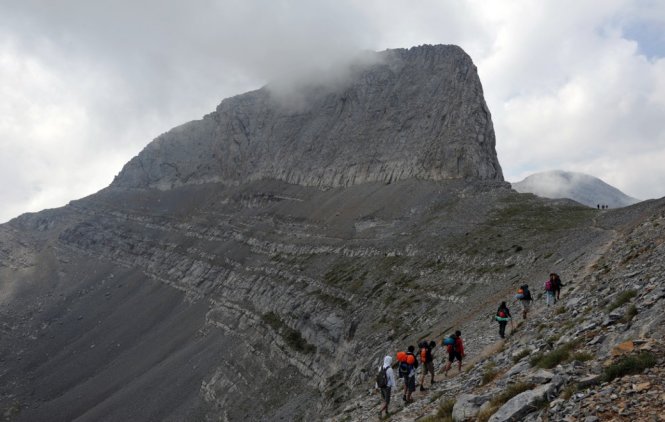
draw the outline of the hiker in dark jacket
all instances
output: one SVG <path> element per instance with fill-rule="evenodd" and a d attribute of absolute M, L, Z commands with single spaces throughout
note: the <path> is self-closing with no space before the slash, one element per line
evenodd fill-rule
<path fill-rule="evenodd" d="M 458 369 L 461 373 L 462 361 L 465 355 L 463 341 L 461 337 L 461 331 L 457 330 L 454 335 L 449 336 L 454 339 L 453 344 L 447 346 L 448 358 L 448 362 L 444 369 L 444 374 L 446 377 L 449 370 L 450 370 L 454 361 L 457 360 L 458 362 Z"/>
<path fill-rule="evenodd" d="M 545 297 L 546 303 L 548 307 L 555 304 L 555 273 L 550 273 L 549 279 L 544 283 Z"/>
<path fill-rule="evenodd" d="M 505 301 L 499 305 L 496 315 L 496 319 L 499 324 L 499 334 L 501 338 L 505 338 L 505 329 L 508 322 L 512 317 L 508 308 Z"/>
<path fill-rule="evenodd" d="M 406 403 L 413 403 L 412 394 L 416 389 L 416 370 L 418 366 L 418 360 L 417 360 L 414 352 L 416 348 L 412 345 L 409 345 L 406 354 L 408 366 L 409 366 L 408 371 L 405 377 L 405 394 L 403 398 Z"/>
<path fill-rule="evenodd" d="M 563 284 L 558 274 L 554 274 L 554 283 L 555 303 L 560 300 L 560 295 L 561 289 L 563 286 Z"/>

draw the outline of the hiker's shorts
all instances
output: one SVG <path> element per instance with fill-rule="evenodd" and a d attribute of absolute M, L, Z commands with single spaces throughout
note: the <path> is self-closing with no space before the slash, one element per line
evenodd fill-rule
<path fill-rule="evenodd" d="M 529 311 L 531 302 L 530 300 L 520 300 L 520 304 L 521 304 L 523 310 L 525 311 Z"/>
<path fill-rule="evenodd" d="M 381 395 L 383 399 L 387 405 L 390 403 L 391 393 L 391 387 L 385 387 L 380 389 L 381 391 Z"/>
<path fill-rule="evenodd" d="M 453 362 L 454 362 L 456 358 L 460 363 L 462 361 L 462 357 L 460 352 L 452 352 L 448 354 L 448 361 L 452 363 Z"/>
<path fill-rule="evenodd" d="M 429 373 L 432 375 L 434 375 L 434 365 L 432 361 L 428 361 L 430 362 L 425 362 L 423 365 L 423 375 L 427 375 Z"/>
<path fill-rule="evenodd" d="M 415 373 L 414 375 L 406 378 L 405 379 L 406 384 L 408 391 L 413 392 L 415 392 L 416 388 L 416 378 Z"/>

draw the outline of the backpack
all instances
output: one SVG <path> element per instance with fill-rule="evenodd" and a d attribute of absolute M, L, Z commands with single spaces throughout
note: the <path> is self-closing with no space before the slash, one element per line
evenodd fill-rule
<path fill-rule="evenodd" d="M 507 316 L 506 312 L 503 310 L 502 310 L 498 312 L 498 317 L 502 318 L 506 318 Z"/>
<path fill-rule="evenodd" d="M 420 359 L 422 363 L 426 363 L 427 361 L 427 354 L 428 348 L 426 347 L 421 347 L 420 352 Z"/>
<path fill-rule="evenodd" d="M 521 286 L 522 293 L 523 297 L 521 299 L 530 301 L 531 299 L 532 301 L 531 295 L 529 289 L 525 286 Z"/>
<path fill-rule="evenodd" d="M 407 355 L 406 357 L 406 352 L 402 351 L 401 351 L 397 353 L 397 359 L 399 363 L 398 370 L 398 377 L 400 378 L 404 378 L 408 372 L 408 365 L 406 361 Z"/>
<path fill-rule="evenodd" d="M 552 291 L 554 290 L 554 286 L 551 279 L 548 279 L 545 283 L 545 290 L 548 291 Z"/>
<path fill-rule="evenodd" d="M 402 361 L 399 365 L 398 370 L 398 377 L 400 378 L 404 378 L 408 376 L 409 370 L 409 366 L 407 362 L 406 361 Z"/>
<path fill-rule="evenodd" d="M 383 388 L 387 387 L 388 382 L 387 371 L 387 367 L 382 367 L 379 371 L 376 377 L 376 383 L 378 387 L 379 388 Z"/>

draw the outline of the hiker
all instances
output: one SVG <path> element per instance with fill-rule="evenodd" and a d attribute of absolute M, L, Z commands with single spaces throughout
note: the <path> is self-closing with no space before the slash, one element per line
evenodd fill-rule
<path fill-rule="evenodd" d="M 407 363 L 406 352 L 401 351 L 397 353 L 397 359 L 399 363 L 398 366 L 398 376 L 400 379 L 404 379 L 403 398 L 406 401 L 406 392 L 407 388 L 406 381 L 406 376 L 408 373 L 409 368 Z"/>
<path fill-rule="evenodd" d="M 496 318 L 499 324 L 499 334 L 502 339 L 505 338 L 505 329 L 508 321 L 513 319 L 508 308 L 505 301 L 500 304 L 497 311 Z"/>
<path fill-rule="evenodd" d="M 522 308 L 522 315 L 523 319 L 526 319 L 531 304 L 532 298 L 531 294 L 528 287 L 528 284 L 524 284 L 518 289 L 517 293 L 516 298 L 519 302 Z"/>
<path fill-rule="evenodd" d="M 550 273 L 549 279 L 545 282 L 544 286 L 546 302 L 547 306 L 554 305 L 555 301 L 555 286 L 556 284 L 555 273 Z"/>
<path fill-rule="evenodd" d="M 405 377 L 405 393 L 403 399 L 407 404 L 413 402 L 412 395 L 416 388 L 416 370 L 418 366 L 418 362 L 414 353 L 415 349 L 413 345 L 409 345 L 407 351 L 406 355 L 407 371 Z"/>
<path fill-rule="evenodd" d="M 560 295 L 561 289 L 563 286 L 563 284 L 558 274 L 554 274 L 555 276 L 555 287 L 554 291 L 555 295 L 555 303 L 560 300 Z"/>
<path fill-rule="evenodd" d="M 388 408 L 390 401 L 392 388 L 396 386 L 393 370 L 391 366 L 392 362 L 392 356 L 385 356 L 384 358 L 383 365 L 379 367 L 379 373 L 377 376 L 377 386 L 380 390 L 382 399 L 384 403 L 379 412 L 379 417 L 382 418 L 384 410 L 386 413 L 386 417 L 389 416 L 389 412 Z"/>
<path fill-rule="evenodd" d="M 426 391 L 424 384 L 425 378 L 428 373 L 431 374 L 431 380 L 430 385 L 435 384 L 434 377 L 434 366 L 433 362 L 432 349 L 437 345 L 433 340 L 428 343 L 425 339 L 420 345 L 420 361 L 422 365 L 422 373 L 420 383 L 420 391 Z"/>
<path fill-rule="evenodd" d="M 458 362 L 458 369 L 460 373 L 462 366 L 462 361 L 464 357 L 464 348 L 463 341 L 461 337 L 461 331 L 457 330 L 453 335 L 444 340 L 444 345 L 448 346 L 447 347 L 448 357 L 448 362 L 444 369 L 444 374 L 446 377 L 449 370 L 450 370 L 454 361 L 457 360 Z"/>

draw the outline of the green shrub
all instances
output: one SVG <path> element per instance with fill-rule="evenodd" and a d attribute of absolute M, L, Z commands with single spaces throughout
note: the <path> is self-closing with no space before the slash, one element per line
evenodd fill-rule
<path fill-rule="evenodd" d="M 615 309 L 627 303 L 631 299 L 637 295 L 637 291 L 633 290 L 626 290 L 618 295 L 618 297 L 607 307 L 608 313 Z"/>
<path fill-rule="evenodd" d="M 303 338 L 300 332 L 289 327 L 286 327 L 285 330 L 284 339 L 287 344 L 294 349 L 303 353 L 312 354 L 316 352 L 316 346 L 309 343 Z"/>
<path fill-rule="evenodd" d="M 637 307 L 633 304 L 632 303 L 628 309 L 627 309 L 626 313 L 622 318 L 622 322 L 627 323 L 631 322 L 632 320 L 638 313 Z"/>
<path fill-rule="evenodd" d="M 267 313 L 262 316 L 263 321 L 271 327 L 274 329 L 272 330 L 279 331 L 284 325 L 284 324 L 279 316 L 275 313 L 271 311 Z"/>
<path fill-rule="evenodd" d="M 523 358 L 527 356 L 531 353 L 529 350 L 525 349 L 513 357 L 512 359 L 515 364 L 522 360 Z"/>
<path fill-rule="evenodd" d="M 606 383 L 625 375 L 639 374 L 645 369 L 655 366 L 656 362 L 656 358 L 654 354 L 646 351 L 643 351 L 636 355 L 626 356 L 622 358 L 617 362 L 604 369 L 603 379 Z"/>
<path fill-rule="evenodd" d="M 552 368 L 565 361 L 569 358 L 569 351 L 564 348 L 558 348 L 549 353 L 545 354 L 539 354 L 535 356 L 530 360 L 530 364 L 535 367 L 545 368 L 547 369 Z"/>
<path fill-rule="evenodd" d="M 490 382 L 495 379 L 498 374 L 498 372 L 495 367 L 494 363 L 489 363 L 484 369 L 484 370 L 482 378 L 482 385 L 488 384 Z"/>
<path fill-rule="evenodd" d="M 554 367 L 561 363 L 569 361 L 571 357 L 569 352 L 578 344 L 577 340 L 572 342 L 567 343 L 548 353 L 540 353 L 534 356 L 530 361 L 531 366 L 549 369 Z"/>
<path fill-rule="evenodd" d="M 575 326 L 577 322 L 574 320 L 571 320 L 567 321 L 560 327 L 565 330 L 569 330 Z"/>
<path fill-rule="evenodd" d="M 309 343 L 303 338 L 300 332 L 286 325 L 276 313 L 271 312 L 262 315 L 262 320 L 283 337 L 286 344 L 297 351 L 305 353 L 312 354 L 316 352 L 316 346 Z"/>
<path fill-rule="evenodd" d="M 547 339 L 547 342 L 551 345 L 555 344 L 561 337 L 561 334 L 555 334 Z"/>
<path fill-rule="evenodd" d="M 448 399 L 441 403 L 436 414 L 418 420 L 420 421 L 425 422 L 453 422 L 452 415 L 455 400 Z"/>
<path fill-rule="evenodd" d="M 571 397 L 579 390 L 577 384 L 575 383 L 571 383 L 564 388 L 560 395 L 560 398 L 567 400 Z"/>
<path fill-rule="evenodd" d="M 577 352 L 572 355 L 571 360 L 583 362 L 592 360 L 596 357 L 592 354 L 587 352 Z"/>

